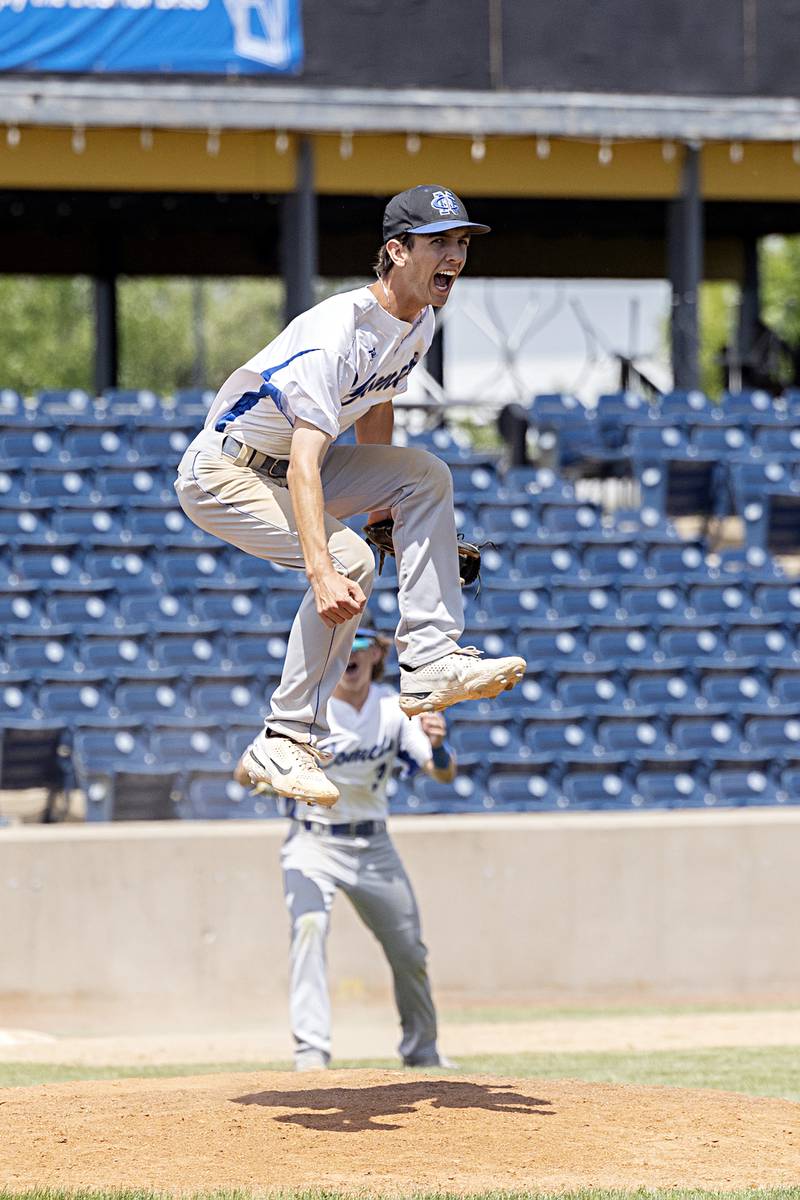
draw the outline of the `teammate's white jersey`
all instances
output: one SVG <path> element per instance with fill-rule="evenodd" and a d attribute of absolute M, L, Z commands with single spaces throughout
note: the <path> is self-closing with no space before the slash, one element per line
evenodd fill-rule
<path fill-rule="evenodd" d="M 332 808 L 302 805 L 295 815 L 331 823 L 386 819 L 388 811 L 387 785 L 393 769 L 398 762 L 412 769 L 422 766 L 432 758 L 431 743 L 421 728 L 418 717 L 408 720 L 399 708 L 397 691 L 387 685 L 373 683 L 362 708 L 358 710 L 334 696 L 329 702 L 327 713 L 331 734 L 320 742 L 320 748 L 335 755 L 325 772 L 340 790 L 340 798 Z"/>
<path fill-rule="evenodd" d="M 408 375 L 428 350 L 434 333 L 433 308 L 426 306 L 412 324 L 390 315 L 366 286 L 333 296 L 295 318 L 272 342 L 231 375 L 222 386 L 210 408 L 204 428 L 229 434 L 245 445 L 274 456 L 289 457 L 293 424 L 300 417 L 335 439 L 370 408 L 406 391 Z"/>

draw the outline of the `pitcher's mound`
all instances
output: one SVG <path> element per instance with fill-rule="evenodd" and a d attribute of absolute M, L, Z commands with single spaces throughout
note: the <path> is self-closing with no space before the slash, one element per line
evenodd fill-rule
<path fill-rule="evenodd" d="M 318 1187 L 382 1194 L 439 1189 L 450 1192 L 535 1188 L 555 1190 L 589 1187 L 700 1187 L 724 1189 L 797 1184 L 800 1174 L 800 1104 L 717 1092 L 542 1080 L 454 1076 L 446 1078 L 386 1072 L 348 1070 L 307 1074 L 265 1073 L 52 1085 L 0 1091 L 0 1186 L 11 1188 L 150 1188 L 169 1193 L 238 1188 L 259 1190 Z"/>

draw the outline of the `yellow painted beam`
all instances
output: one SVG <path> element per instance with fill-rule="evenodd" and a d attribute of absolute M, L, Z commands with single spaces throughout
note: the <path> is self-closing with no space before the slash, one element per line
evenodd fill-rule
<path fill-rule="evenodd" d="M 151 148 L 138 129 L 87 129 L 84 136 L 85 144 L 81 153 L 74 150 L 72 129 L 34 127 L 21 129 L 18 145 L 0 134 L 0 188 L 156 191 L 167 190 L 194 191 L 235 191 L 284 192 L 294 187 L 294 141 L 290 137 L 287 151 L 278 154 L 275 133 L 234 131 L 220 133 L 218 144 L 203 131 L 153 131 Z"/>
<path fill-rule="evenodd" d="M 710 200 L 757 201 L 762 200 L 793 202 L 800 200 L 800 164 L 795 161 L 793 145 L 786 143 L 741 143 L 739 149 L 735 144 L 732 151 L 730 143 L 710 143 L 703 146 L 701 166 L 701 186 L 704 197 Z"/>

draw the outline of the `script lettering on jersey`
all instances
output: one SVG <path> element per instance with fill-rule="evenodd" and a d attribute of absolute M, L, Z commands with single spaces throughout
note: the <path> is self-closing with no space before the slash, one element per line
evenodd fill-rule
<path fill-rule="evenodd" d="M 369 748 L 361 748 L 349 752 L 343 751 L 336 753 L 333 761 L 329 765 L 333 767 L 354 763 L 375 761 L 397 751 L 397 742 L 390 737 L 385 739 L 383 743 L 376 744 Z"/>
<path fill-rule="evenodd" d="M 342 402 L 343 405 L 363 397 L 369 393 L 396 388 L 411 372 L 419 360 L 419 354 L 415 353 L 410 361 L 398 371 L 381 376 L 374 372 L 359 384 L 357 378 L 353 387 Z"/>

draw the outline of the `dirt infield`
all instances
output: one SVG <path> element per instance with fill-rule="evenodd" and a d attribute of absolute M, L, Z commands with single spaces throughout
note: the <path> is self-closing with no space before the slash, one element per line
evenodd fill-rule
<path fill-rule="evenodd" d="M 0 1090 L 0 1185 L 14 1191 L 37 1186 L 68 1188 L 146 1187 L 173 1193 L 226 1188 L 258 1189 L 325 1187 L 395 1194 L 419 1189 L 473 1192 L 488 1189 L 611 1187 L 701 1187 L 723 1189 L 797 1184 L 800 1179 L 800 1104 L 728 1093 L 542 1080 L 455 1076 L 448 1078 L 374 1071 L 334 1071 L 325 1073 L 257 1073 L 172 1079 L 75 1083 Z"/>

